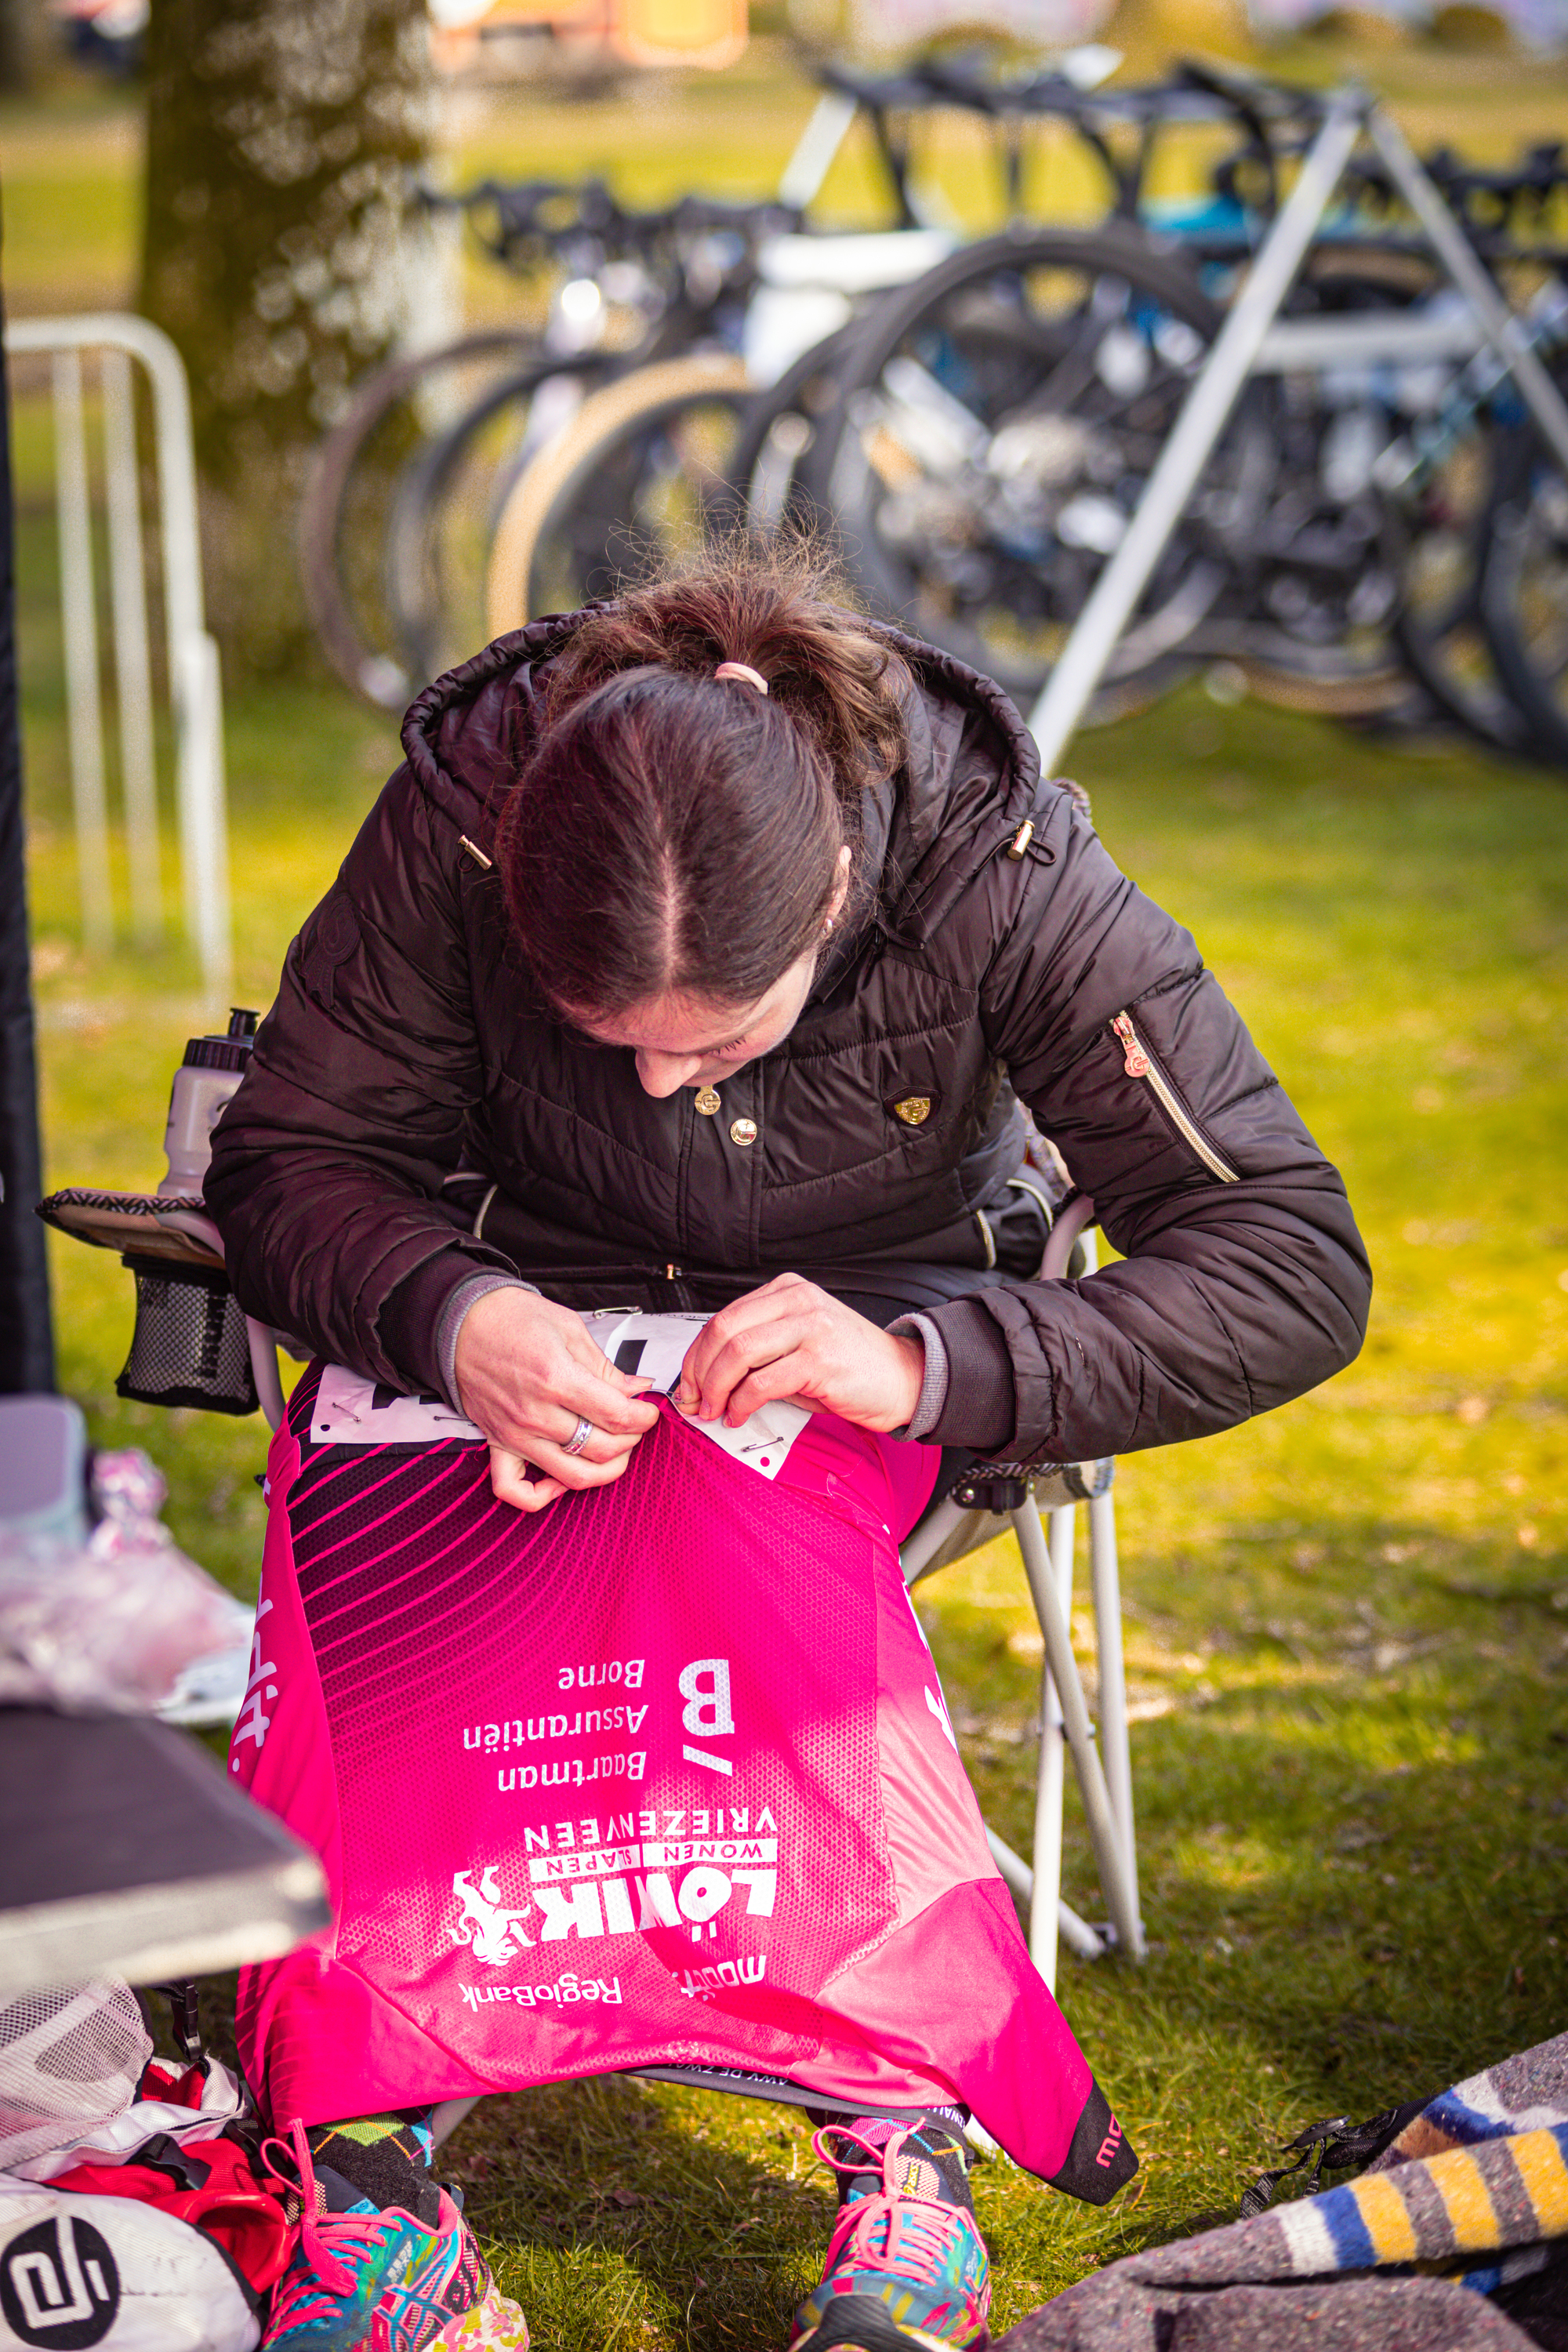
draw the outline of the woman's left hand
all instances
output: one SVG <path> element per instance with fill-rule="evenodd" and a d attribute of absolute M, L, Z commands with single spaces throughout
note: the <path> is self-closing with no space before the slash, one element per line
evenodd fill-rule
<path fill-rule="evenodd" d="M 904 1426 L 915 1411 L 924 1376 L 924 1349 L 918 1338 L 894 1338 L 801 1276 L 786 1273 L 713 1316 L 687 1353 L 675 1401 L 681 1411 L 704 1421 L 721 1418 L 736 1427 L 764 1403 L 782 1399 L 836 1414 L 867 1428 L 888 1432 Z"/>

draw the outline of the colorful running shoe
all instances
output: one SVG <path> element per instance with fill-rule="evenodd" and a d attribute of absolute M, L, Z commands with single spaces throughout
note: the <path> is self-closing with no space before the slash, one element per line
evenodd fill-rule
<path fill-rule="evenodd" d="M 947 2135 L 927 2124 L 914 2129 L 879 2119 L 818 2130 L 813 2144 L 819 2157 L 840 2174 L 853 2177 L 830 2243 L 822 2281 L 795 2313 L 790 2352 L 828 2352 L 828 2347 L 858 2347 L 858 2352 L 908 2352 L 911 2344 L 936 2352 L 979 2352 L 988 2344 L 989 2260 L 964 2192 L 954 2187 L 964 2170 L 962 2151 Z"/>
<path fill-rule="evenodd" d="M 300 2203 L 298 2242 L 287 2271 L 272 2291 L 271 2311 L 262 2341 L 264 2352 L 527 2352 L 529 2331 L 518 2306 L 499 2294 L 479 2250 L 450 2198 L 441 2192 L 439 2220 L 434 2227 L 398 2209 L 326 2212 L 302 2126 L 296 2121 L 289 2130 Z M 279 2175 L 296 2187 L 293 2173 Z"/>

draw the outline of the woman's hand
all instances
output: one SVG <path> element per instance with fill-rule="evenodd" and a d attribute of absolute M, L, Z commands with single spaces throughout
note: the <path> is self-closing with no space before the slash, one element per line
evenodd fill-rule
<path fill-rule="evenodd" d="M 536 1511 L 566 1491 L 609 1483 L 622 1475 L 637 1442 L 657 1421 L 657 1406 L 637 1395 L 646 1383 L 614 1368 L 590 1339 L 578 1315 L 522 1288 L 509 1287 L 483 1294 L 462 1318 L 454 1361 L 461 1409 L 490 1440 L 491 1484 L 497 1498 L 524 1511 Z M 584 1416 L 594 1428 L 581 1452 L 570 1455 L 563 1449 Z"/>
<path fill-rule="evenodd" d="M 864 1427 L 885 1432 L 904 1426 L 915 1411 L 924 1377 L 924 1349 L 919 1339 L 893 1338 L 803 1277 L 787 1273 L 737 1301 L 710 1320 L 687 1354 L 676 1401 L 681 1411 L 705 1421 L 722 1417 L 733 1427 L 767 1402 L 783 1399 L 837 1414 Z"/>

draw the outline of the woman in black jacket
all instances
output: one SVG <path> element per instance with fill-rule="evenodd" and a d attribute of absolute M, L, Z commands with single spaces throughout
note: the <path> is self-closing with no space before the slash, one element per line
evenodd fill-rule
<path fill-rule="evenodd" d="M 702 1412 L 794 1393 L 864 1423 L 1021 1461 L 1091 1459 L 1221 1430 L 1310 1389 L 1352 1359 L 1363 1333 L 1371 1277 L 1343 1191 L 1184 932 L 1116 870 L 1073 788 L 1041 781 L 1031 739 L 1002 691 L 945 656 L 820 603 L 796 566 L 751 557 L 504 639 L 425 693 L 405 723 L 405 758 L 290 953 L 245 1082 L 218 1128 L 207 1194 L 247 1311 L 387 1383 L 459 1400 L 496 1441 L 498 1489 L 524 1508 L 615 1475 L 649 1418 L 560 1308 L 604 1299 L 719 1310 L 689 1367 Z M 1123 1259 L 1083 1282 L 1043 1285 L 1021 1101 L 1056 1148 Z"/>
<path fill-rule="evenodd" d="M 657 1412 L 592 1344 L 574 1307 L 605 1302 L 715 1310 L 687 1358 L 679 1401 L 694 1414 L 740 1421 L 768 1399 L 789 1397 L 868 1427 L 1013 1461 L 1089 1459 L 1219 1430 L 1308 1390 L 1352 1359 L 1363 1332 L 1370 1276 L 1343 1192 L 1184 932 L 1115 869 L 1073 788 L 1041 781 L 1031 739 L 1000 689 L 950 659 L 830 604 L 803 563 L 730 551 L 700 571 L 500 641 L 416 701 L 404 729 L 406 756 L 290 955 L 244 1083 L 218 1128 L 207 1193 L 246 1310 L 391 1387 L 443 1394 L 487 1434 L 496 1494 L 524 1511 L 622 1475 Z M 1020 1105 L 1050 1139 L 1122 1259 L 1079 1282 L 1037 1282 L 1046 1228 Z M 975 2342 L 928 2296 L 906 2328 L 816 2340 Z M 954 2193 L 934 2160 L 921 2176 L 927 2200 Z"/>

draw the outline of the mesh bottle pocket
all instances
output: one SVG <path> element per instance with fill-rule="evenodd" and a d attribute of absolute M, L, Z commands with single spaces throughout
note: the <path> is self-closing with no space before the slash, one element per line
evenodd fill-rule
<path fill-rule="evenodd" d="M 136 1322 L 129 1356 L 115 1385 L 120 1397 L 170 1407 L 184 1406 L 245 1416 L 259 1409 L 251 1365 L 246 1318 L 222 1272 L 190 1265 L 173 1269 L 169 1263 L 127 1255 L 121 1261 L 135 1277 Z"/>
<path fill-rule="evenodd" d="M 59 2149 L 124 2112 L 136 2098 L 141 2077 L 153 2048 L 136 1995 L 118 1979 L 96 1978 L 79 1985 L 31 1987 L 0 2008 L 0 2168 L 7 2170 L 38 2155 Z M 62 2327 L 55 2340 L 62 2345 L 85 2341 L 83 2336 Z M 41 2331 L 32 2341 L 47 2341 Z"/>

